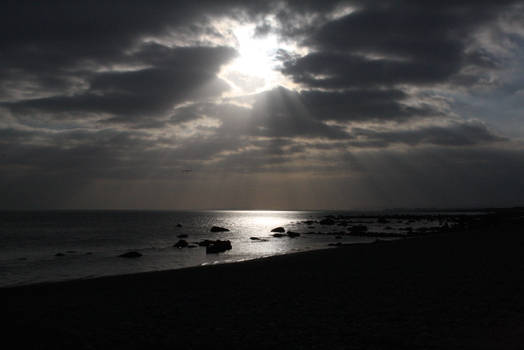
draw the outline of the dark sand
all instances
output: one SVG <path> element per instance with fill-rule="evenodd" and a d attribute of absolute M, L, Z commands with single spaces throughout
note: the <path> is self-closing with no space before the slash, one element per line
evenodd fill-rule
<path fill-rule="evenodd" d="M 2 335 L 2 348 L 98 349 L 163 348 L 226 348 L 349 349 L 521 349 L 524 345 L 524 232 L 522 222 L 510 217 L 504 217 L 497 225 L 471 231 L 296 254 L 242 263 L 23 287 L 0 289 L 3 322 Z M 11 339 L 15 345 L 5 347 Z"/>

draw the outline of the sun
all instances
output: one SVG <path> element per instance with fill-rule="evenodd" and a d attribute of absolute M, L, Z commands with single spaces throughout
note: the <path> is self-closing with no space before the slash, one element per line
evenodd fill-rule
<path fill-rule="evenodd" d="M 272 73 L 274 64 L 273 60 L 277 49 L 278 51 L 278 43 L 277 38 L 273 35 L 267 35 L 264 37 L 259 38 L 254 36 L 254 28 L 250 26 L 237 27 L 233 32 L 238 42 L 238 50 L 239 56 L 233 64 L 233 67 L 240 72 L 250 75 L 262 77 L 265 77 Z"/>
<path fill-rule="evenodd" d="M 277 59 L 278 49 L 289 49 L 288 45 L 281 42 L 275 34 L 256 35 L 254 23 L 245 25 L 239 25 L 232 30 L 235 40 L 235 48 L 239 55 L 228 65 L 224 67 L 219 76 L 230 84 L 233 89 L 233 95 L 249 94 L 267 90 L 279 85 L 287 85 L 287 80 L 280 72 L 278 68 L 280 63 Z"/>

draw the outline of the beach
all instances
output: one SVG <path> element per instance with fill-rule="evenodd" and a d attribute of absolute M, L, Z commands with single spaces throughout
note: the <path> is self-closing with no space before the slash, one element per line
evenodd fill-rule
<path fill-rule="evenodd" d="M 71 281 L 0 289 L 0 296 L 3 302 L 4 342 L 13 344 L 10 348 L 69 349 L 198 348 L 266 348 L 277 347 L 303 349 L 520 349 L 524 335 L 524 296 L 523 222 L 521 213 L 498 214 L 495 219 L 467 231 L 364 244 L 278 256 L 237 263 Z"/>

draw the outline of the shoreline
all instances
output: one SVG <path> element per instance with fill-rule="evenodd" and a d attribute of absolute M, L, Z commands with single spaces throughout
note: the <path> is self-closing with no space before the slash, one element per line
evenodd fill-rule
<path fill-rule="evenodd" d="M 91 281 L 101 279 L 108 279 L 122 277 L 131 277 L 135 276 L 138 278 L 142 275 L 161 273 L 167 273 L 184 270 L 191 270 L 203 268 L 207 268 L 217 266 L 235 264 L 240 264 L 252 262 L 263 261 L 267 259 L 271 259 L 284 256 L 291 256 L 305 254 L 320 251 L 326 251 L 339 249 L 343 249 L 354 246 L 365 245 L 372 245 L 381 242 L 392 242 L 407 239 L 422 238 L 420 237 L 407 237 L 403 238 L 397 238 L 389 240 L 382 240 L 377 238 L 375 241 L 369 242 L 365 242 L 345 243 L 341 246 L 328 246 L 321 248 L 313 248 L 305 250 L 288 252 L 265 256 L 251 258 L 235 261 L 218 261 L 215 263 L 206 263 L 198 265 L 181 267 L 162 270 L 156 270 L 110 275 L 103 275 L 90 277 L 70 278 L 70 279 L 46 281 L 20 284 L 4 286 L 0 286 L 0 290 L 29 287 L 27 288 L 82 281 Z"/>
<path fill-rule="evenodd" d="M 107 348 L 124 349 L 149 347 L 164 348 L 202 348 L 212 346 L 261 349 L 276 346 L 295 348 L 391 349 L 448 348 L 477 349 L 519 349 L 524 335 L 524 262 L 521 256 L 524 240 L 520 233 L 523 226 L 520 221 L 481 228 L 455 236 L 444 234 L 373 244 L 359 244 L 339 248 L 300 252 L 241 262 L 78 280 L 5 288 L 0 289 L 0 297 L 6 302 L 5 317 L 9 320 L 4 333 L 22 347 L 55 348 Z"/>
<path fill-rule="evenodd" d="M 470 221 L 471 216 L 463 214 L 457 215 L 444 214 L 416 215 L 407 215 L 389 214 L 378 216 L 370 214 L 355 216 L 340 211 L 338 215 L 325 214 L 317 217 L 304 216 L 291 218 L 287 225 L 280 223 L 286 227 L 289 234 L 293 234 L 293 243 L 289 244 L 285 243 L 287 238 L 279 239 L 283 234 L 274 234 L 256 231 L 249 240 L 237 232 L 230 237 L 234 250 L 217 256 L 209 255 L 197 258 L 187 255 L 184 248 L 184 254 L 172 257 L 167 254 L 176 238 L 169 244 L 163 241 L 164 247 L 140 241 L 138 246 L 127 242 L 130 248 L 114 252 L 109 249 L 94 252 L 89 244 L 85 247 L 73 245 L 52 251 L 47 258 L 26 256 L 8 262 L 0 288 L 9 288 L 82 279 L 89 279 L 150 271 L 160 271 L 208 265 L 218 263 L 231 263 L 297 252 L 333 248 L 341 245 L 366 244 L 379 240 L 396 240 L 449 231 L 448 224 L 457 225 Z M 195 232 L 194 227 L 189 226 L 192 239 L 189 245 L 191 249 L 210 240 L 221 239 L 221 237 L 205 234 L 205 228 Z M 109 261 L 119 255 L 132 254 L 136 257 L 145 256 L 134 261 Z M 259 239 L 263 246 L 262 250 L 253 249 L 253 239 Z M 87 260 L 83 262 L 78 259 L 83 255 Z M 56 224 L 56 218 L 50 220 L 50 224 Z M 180 230 L 181 224 L 177 224 L 175 230 Z M 110 219 L 106 224 L 110 227 L 112 223 Z M 280 248 L 281 242 L 288 248 Z M 279 238 L 275 240 L 272 236 Z"/>

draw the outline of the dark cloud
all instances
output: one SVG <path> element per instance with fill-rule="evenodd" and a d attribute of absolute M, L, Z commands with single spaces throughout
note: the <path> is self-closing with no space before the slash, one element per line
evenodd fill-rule
<path fill-rule="evenodd" d="M 404 102 L 410 96 L 403 91 L 396 89 L 366 89 L 358 88 L 351 90 L 346 90 L 341 92 L 335 91 L 329 91 L 309 90 L 300 92 L 302 99 L 310 112 L 314 114 L 317 119 L 324 120 L 340 121 L 389 120 L 404 120 L 414 117 L 436 116 L 442 114 L 430 105 L 410 106 Z"/>
<path fill-rule="evenodd" d="M 369 59 L 357 55 L 322 52 L 309 54 L 295 61 L 285 63 L 284 73 L 291 76 L 295 82 L 318 88 L 343 88 L 368 86 L 372 87 L 391 86 L 401 84 L 413 84 L 417 85 L 441 82 L 459 70 L 460 65 L 458 60 L 450 60 L 445 64 L 439 65 L 426 61 L 398 61 L 394 59 Z"/>
<path fill-rule="evenodd" d="M 153 3 L 121 1 L 59 2 L 6 1 L 0 14 L 0 162 L 0 208 L 99 207 L 207 207 L 342 208 L 368 206 L 442 206 L 515 204 L 524 198 L 522 145 L 497 133 L 497 117 L 508 112 L 517 121 L 521 80 L 503 88 L 514 97 L 505 108 L 496 94 L 484 93 L 500 103 L 490 110 L 490 124 L 475 120 L 479 107 L 463 118 L 454 100 L 456 89 L 491 88 L 500 83 L 490 76 L 506 68 L 510 56 L 496 53 L 523 43 L 500 33 L 499 42 L 488 41 L 494 29 L 517 1 L 288 1 L 158 1 Z M 227 97 L 230 86 L 217 75 L 237 54 L 226 27 L 219 28 L 214 21 L 226 18 L 256 25 L 259 38 L 272 33 L 306 51 L 277 51 L 282 73 L 296 83 L 240 97 Z M 240 75 L 232 77 L 251 92 L 264 84 Z M 180 170 L 192 168 L 191 176 Z M 516 28 L 515 15 L 509 23 Z"/>
<path fill-rule="evenodd" d="M 222 47 L 198 47 L 170 49 L 159 45 L 148 45 L 137 54 L 140 64 L 154 64 L 153 68 L 147 68 L 131 71 L 94 73 L 87 77 L 89 87 L 86 91 L 70 96 L 56 96 L 39 99 L 34 99 L 2 104 L 12 111 L 18 113 L 25 113 L 37 111 L 56 113 L 68 112 L 73 113 L 83 112 L 98 113 L 107 113 L 119 116 L 124 121 L 136 115 L 141 116 L 154 116 L 165 112 L 176 104 L 195 96 L 201 97 L 217 95 L 228 89 L 227 84 L 217 79 L 216 74 L 220 66 L 236 55 L 234 50 Z"/>
<path fill-rule="evenodd" d="M 0 15 L 0 31 L 5 34 L 1 36 L 0 73 L 0 100 L 11 101 L 29 90 L 34 95 L 64 94 L 70 95 L 72 89 L 77 88 L 78 82 L 90 77 L 91 72 L 117 65 L 133 65 L 148 60 L 153 66 L 164 65 L 174 58 L 174 63 L 182 63 L 175 58 L 169 50 L 156 47 L 156 51 L 151 48 L 136 57 L 134 51 L 144 40 L 153 39 L 158 40 L 165 39 L 169 42 L 179 39 L 198 41 L 192 43 L 193 47 L 207 44 L 198 42 L 199 36 L 204 34 L 210 37 L 221 38 L 221 34 L 216 32 L 210 24 L 210 18 L 227 14 L 234 17 L 246 16 L 263 10 L 269 6 L 255 1 L 188 1 L 184 0 L 168 1 L 157 1 L 153 4 L 142 1 L 84 1 L 72 3 L 67 1 L 57 0 L 47 1 L 41 4 L 23 0 L 6 2 Z M 221 59 L 220 53 L 216 59 Z"/>
<path fill-rule="evenodd" d="M 486 53 L 468 50 L 475 31 L 487 22 L 496 19 L 498 14 L 513 2 L 472 2 L 468 1 L 450 2 L 427 2 L 423 4 L 411 1 L 383 2 L 378 6 L 373 2 L 361 4 L 355 11 L 339 19 L 325 23 L 306 37 L 303 43 L 311 48 L 313 52 L 303 57 L 285 62 L 283 72 L 291 77 L 295 81 L 312 87 L 337 88 L 368 85 L 373 86 L 389 86 L 401 84 L 430 84 L 446 82 L 453 76 L 458 74 L 465 68 L 471 66 L 492 67 L 495 60 Z"/>
<path fill-rule="evenodd" d="M 432 125 L 408 130 L 380 131 L 365 129 L 361 129 L 357 128 L 353 129 L 351 135 L 355 137 L 363 137 L 363 141 L 355 143 L 363 148 L 366 144 L 385 147 L 391 144 L 404 144 L 412 146 L 422 144 L 428 144 L 444 146 L 470 146 L 480 144 L 487 144 L 506 140 L 506 139 L 493 133 L 484 124 L 477 122 L 455 122 L 448 125 L 442 126 L 436 126 Z"/>

